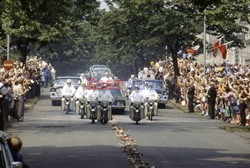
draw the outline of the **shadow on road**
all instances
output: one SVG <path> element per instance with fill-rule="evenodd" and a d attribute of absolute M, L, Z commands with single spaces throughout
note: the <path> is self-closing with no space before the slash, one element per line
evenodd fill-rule
<path fill-rule="evenodd" d="M 112 146 L 103 146 L 88 146 L 66 147 L 56 147 L 52 146 L 36 147 L 23 148 L 23 153 L 25 157 L 26 162 L 32 167 L 39 168 L 49 167 L 58 168 L 100 168 L 98 167 L 113 168 L 117 167 L 121 168 L 125 168 L 130 167 L 125 163 L 127 159 L 125 154 L 123 154 L 121 150 L 121 155 L 117 155 L 115 151 L 120 149 Z M 150 147 L 140 146 L 138 151 L 144 153 L 143 160 L 148 162 L 151 166 L 153 165 L 158 168 L 167 168 L 165 167 L 176 168 L 184 167 L 191 168 L 214 168 L 248 168 L 250 163 L 250 154 L 235 154 L 227 153 L 227 151 L 219 149 L 193 148 L 164 147 Z"/>
<path fill-rule="evenodd" d="M 28 147 L 23 149 L 22 152 L 24 156 L 24 159 L 30 167 L 37 168 L 99 168 L 103 167 L 108 168 L 129 168 L 129 164 L 128 164 L 126 155 L 121 152 L 118 147 L 112 146 L 105 146 L 99 145 L 101 146 L 85 146 L 63 147 L 48 146 L 40 147 Z"/>

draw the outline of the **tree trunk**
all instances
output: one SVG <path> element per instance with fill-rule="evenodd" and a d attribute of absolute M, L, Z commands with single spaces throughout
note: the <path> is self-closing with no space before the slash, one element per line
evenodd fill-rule
<path fill-rule="evenodd" d="M 173 64 L 175 77 L 178 77 L 179 75 L 179 70 L 177 57 L 178 47 L 176 46 L 178 46 L 176 43 L 175 47 L 171 46 L 170 47 L 171 54 L 172 56 L 172 62 Z"/>
<path fill-rule="evenodd" d="M 28 42 L 21 42 L 17 44 L 18 49 L 20 52 L 22 57 L 21 57 L 20 61 L 23 63 L 25 63 L 28 53 Z"/>
<path fill-rule="evenodd" d="M 172 54 L 172 61 L 173 63 L 175 76 L 178 77 L 179 75 L 179 70 L 177 56 L 177 51 L 173 53 Z"/>

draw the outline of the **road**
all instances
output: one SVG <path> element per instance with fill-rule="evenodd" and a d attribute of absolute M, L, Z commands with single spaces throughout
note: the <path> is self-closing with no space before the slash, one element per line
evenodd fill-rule
<path fill-rule="evenodd" d="M 114 115 L 118 125 L 128 130 L 128 134 L 137 140 L 138 149 L 143 155 L 143 160 L 149 162 L 150 165 L 159 168 L 164 168 L 168 167 L 173 168 L 187 167 L 194 168 L 208 168 L 213 167 L 224 168 L 240 168 L 249 167 L 250 163 L 250 141 L 237 135 L 218 129 L 223 123 L 216 120 L 209 120 L 203 117 L 192 114 L 186 114 L 168 105 L 166 109 L 161 109 L 159 116 L 155 117 L 153 121 L 149 121 L 145 119 L 138 125 L 128 118 L 128 115 Z M 7 130 L 8 133 L 20 136 L 23 141 L 23 146 L 22 153 L 26 162 L 33 168 L 103 168 L 126 168 L 133 167 L 128 163 L 126 154 L 121 151 L 118 147 L 118 141 L 114 131 L 110 126 L 98 124 L 90 124 L 90 120 L 81 120 L 79 116 L 74 114 L 66 115 L 60 109 L 60 107 L 53 107 L 50 102 L 48 90 L 44 90 L 42 95 L 38 102 L 33 109 L 25 113 L 25 117 L 24 122 L 13 122 L 12 127 Z"/>

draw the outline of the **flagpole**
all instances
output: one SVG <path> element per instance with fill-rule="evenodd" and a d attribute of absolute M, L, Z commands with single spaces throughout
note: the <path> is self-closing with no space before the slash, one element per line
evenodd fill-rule
<path fill-rule="evenodd" d="M 10 52 L 10 37 L 8 33 L 7 35 L 7 60 L 11 59 L 10 58 L 9 54 Z"/>
<path fill-rule="evenodd" d="M 204 61 L 204 66 L 203 64 L 204 67 L 203 68 L 204 78 L 206 74 L 206 16 L 204 16 L 204 38 L 203 45 L 204 49 L 203 47 Z"/>

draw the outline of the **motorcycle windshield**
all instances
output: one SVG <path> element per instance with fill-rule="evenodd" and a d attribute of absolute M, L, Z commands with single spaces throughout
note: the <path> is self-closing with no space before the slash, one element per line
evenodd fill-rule
<path fill-rule="evenodd" d="M 143 92 L 139 91 L 133 91 L 129 97 L 130 101 L 133 102 L 143 102 L 144 100 L 144 98 L 142 94 L 141 93 Z"/>
<path fill-rule="evenodd" d="M 142 94 L 145 100 L 146 99 L 147 99 L 151 101 L 154 101 L 158 99 L 158 95 L 156 91 L 154 90 L 145 90 L 141 91 L 144 92 Z"/>
<path fill-rule="evenodd" d="M 112 95 L 110 90 L 100 90 L 99 93 L 99 101 L 112 102 L 113 98 L 114 99 Z"/>
<path fill-rule="evenodd" d="M 92 101 L 91 102 L 98 100 L 99 95 L 98 90 L 94 90 L 94 91 L 89 93 L 88 96 L 88 101 Z"/>

